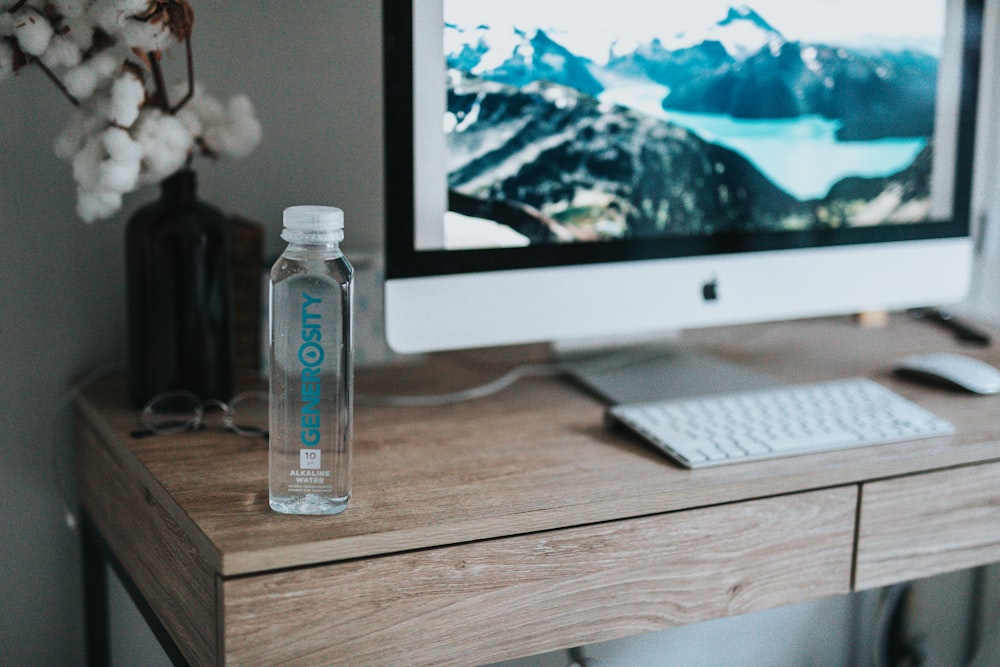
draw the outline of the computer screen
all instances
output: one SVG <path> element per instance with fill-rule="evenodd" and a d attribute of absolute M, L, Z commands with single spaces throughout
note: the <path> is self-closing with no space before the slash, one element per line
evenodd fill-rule
<path fill-rule="evenodd" d="M 600 0 L 583 5 L 567 0 L 383 0 L 385 77 L 386 248 L 386 334 L 392 348 L 407 352 L 543 341 L 641 336 L 693 327 L 948 303 L 964 297 L 971 269 L 970 209 L 983 1 L 979 0 L 763 0 L 738 5 L 712 0 Z"/>

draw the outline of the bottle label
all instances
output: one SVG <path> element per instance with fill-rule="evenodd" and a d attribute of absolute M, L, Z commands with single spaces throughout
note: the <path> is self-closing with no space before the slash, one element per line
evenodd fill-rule
<path fill-rule="evenodd" d="M 350 355 L 350 281 L 340 283 L 337 263 L 325 263 L 322 272 L 311 273 L 305 260 L 284 257 L 274 266 L 270 288 L 269 346 L 271 359 L 269 469 L 269 499 L 271 507 L 280 512 L 299 514 L 328 514 L 343 511 L 350 495 L 352 365 Z"/>
<path fill-rule="evenodd" d="M 321 367 L 326 356 L 322 336 L 322 298 L 314 297 L 307 292 L 303 292 L 301 311 L 301 341 L 297 355 L 302 367 L 300 378 L 301 382 L 300 445 L 300 468 L 304 470 L 319 470 L 323 467 L 320 446 L 322 439 L 321 434 L 323 429 L 321 403 L 323 396 L 321 376 Z M 306 481 L 322 483 L 322 479 L 313 478 Z"/>

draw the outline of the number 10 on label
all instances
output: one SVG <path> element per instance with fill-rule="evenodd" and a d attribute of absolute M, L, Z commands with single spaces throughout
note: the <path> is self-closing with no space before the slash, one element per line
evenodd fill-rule
<path fill-rule="evenodd" d="M 305 469 L 319 469 L 321 466 L 321 452 L 317 449 L 300 449 L 300 468 Z"/>

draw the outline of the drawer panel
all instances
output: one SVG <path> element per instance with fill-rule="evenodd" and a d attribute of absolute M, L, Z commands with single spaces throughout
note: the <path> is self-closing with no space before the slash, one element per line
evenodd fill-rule
<path fill-rule="evenodd" d="M 865 484 L 862 491 L 855 588 L 859 590 L 976 566 L 1000 560 L 1000 463 L 991 463 Z"/>
<path fill-rule="evenodd" d="M 858 491 L 853 486 L 479 542 L 223 581 L 226 664 L 469 665 L 478 664 L 611 639 L 687 623 L 848 592 Z"/>

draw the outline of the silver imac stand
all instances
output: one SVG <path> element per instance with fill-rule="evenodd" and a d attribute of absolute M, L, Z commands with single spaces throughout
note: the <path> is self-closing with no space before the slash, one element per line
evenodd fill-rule
<path fill-rule="evenodd" d="M 635 346 L 601 353 L 559 353 L 561 363 L 568 374 L 587 389 L 610 404 L 627 404 L 717 394 L 778 386 L 779 382 L 770 376 L 687 349 L 675 342 L 659 343 Z"/>

